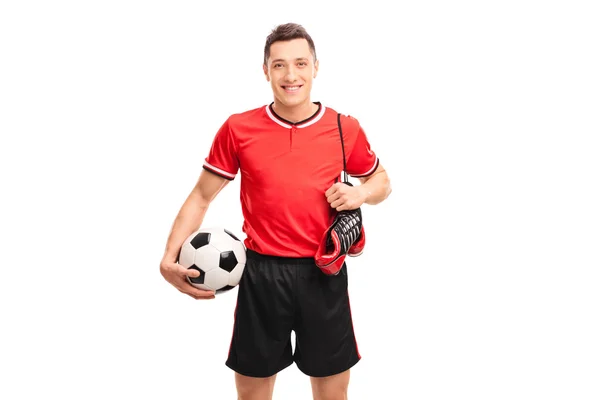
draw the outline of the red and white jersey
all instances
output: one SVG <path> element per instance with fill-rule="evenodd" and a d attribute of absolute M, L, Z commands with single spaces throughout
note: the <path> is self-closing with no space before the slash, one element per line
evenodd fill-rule
<path fill-rule="evenodd" d="M 243 230 L 246 235 L 245 244 L 247 248 L 263 254 L 287 257 L 313 257 L 323 234 L 334 220 L 335 210 L 330 207 L 325 196 L 326 190 L 338 180 L 343 167 L 342 150 L 336 111 L 315 102 L 319 107 L 317 112 L 308 119 L 295 123 L 284 120 L 273 111 L 272 104 L 230 116 L 216 133 L 212 145 L 203 165 L 204 169 L 230 180 L 234 179 L 239 172 L 241 176 L 240 193 L 242 212 L 244 217 Z M 341 115 L 347 173 L 354 177 L 367 177 L 376 170 L 379 161 L 358 121 L 353 117 Z"/>

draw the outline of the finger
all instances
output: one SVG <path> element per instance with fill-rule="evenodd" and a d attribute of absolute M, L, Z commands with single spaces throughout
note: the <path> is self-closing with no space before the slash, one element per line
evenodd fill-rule
<path fill-rule="evenodd" d="M 178 290 L 196 299 L 207 299 L 212 298 L 215 296 L 215 292 L 213 291 L 199 289 L 188 283 L 185 287 L 178 287 Z"/>
<path fill-rule="evenodd" d="M 341 184 L 339 183 L 335 183 L 325 192 L 325 196 L 328 197 L 334 193 L 338 190 Z"/>
<path fill-rule="evenodd" d="M 182 292 L 188 295 L 190 297 L 196 300 L 207 300 L 215 298 L 215 296 L 214 295 L 210 296 L 198 296 L 193 294 Z"/>
<path fill-rule="evenodd" d="M 336 208 L 336 209 L 340 206 L 344 204 L 344 201 L 340 199 L 338 199 L 330 203 L 331 207 L 332 208 Z"/>
<path fill-rule="evenodd" d="M 210 295 L 206 295 L 200 296 L 192 294 L 188 294 L 188 295 L 196 300 L 207 300 L 215 298 L 215 296 L 214 294 Z"/>
<path fill-rule="evenodd" d="M 195 286 L 190 282 L 186 279 L 185 285 L 184 289 L 186 293 L 189 293 L 199 298 L 207 298 L 214 297 L 215 293 L 214 291 L 201 289 Z"/>
<path fill-rule="evenodd" d="M 332 203 L 338 199 L 340 198 L 340 197 L 339 193 L 335 193 L 327 198 L 328 203 Z"/>
<path fill-rule="evenodd" d="M 198 294 L 194 294 L 194 297 L 199 300 L 204 299 L 211 299 L 215 297 L 215 292 L 211 291 L 200 291 L 200 293 Z"/>

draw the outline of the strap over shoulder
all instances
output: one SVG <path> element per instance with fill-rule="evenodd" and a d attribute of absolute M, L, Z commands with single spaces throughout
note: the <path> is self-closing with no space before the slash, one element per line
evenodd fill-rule
<path fill-rule="evenodd" d="M 343 135 L 341 121 L 341 115 L 342 114 L 338 113 L 337 118 L 338 129 L 340 136 L 342 150 L 343 166 L 343 173 L 342 171 L 343 176 L 342 181 L 345 183 L 350 184 L 348 178 L 348 176 L 346 168 L 346 159 L 345 152 Z"/>

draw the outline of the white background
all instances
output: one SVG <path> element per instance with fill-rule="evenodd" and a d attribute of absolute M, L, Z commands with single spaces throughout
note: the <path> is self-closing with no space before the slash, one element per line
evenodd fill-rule
<path fill-rule="evenodd" d="M 121 1 L 4 1 L 0 7 L 1 259 L 0 399 L 235 399 L 233 373 L 224 365 L 232 328 L 236 289 L 209 302 L 199 302 L 179 293 L 160 277 L 158 266 L 172 221 L 197 178 L 214 134 L 229 114 L 266 104 L 273 98 L 261 70 L 264 40 L 274 25 L 290 21 L 303 24 L 315 40 L 321 65 L 312 98 L 360 120 L 392 181 L 393 195 L 381 205 L 363 207 L 368 238 L 366 253 L 350 263 L 350 291 L 356 332 L 363 359 L 352 371 L 350 399 L 465 400 L 600 399 L 600 258 L 599 121 L 600 101 L 599 14 L 588 1 L 451 1 L 385 2 L 263 2 Z M 239 177 L 221 193 L 210 209 L 204 225 L 221 224 L 240 234 L 242 221 L 238 200 Z M 309 380 L 293 365 L 278 375 L 274 399 L 310 399 Z"/>

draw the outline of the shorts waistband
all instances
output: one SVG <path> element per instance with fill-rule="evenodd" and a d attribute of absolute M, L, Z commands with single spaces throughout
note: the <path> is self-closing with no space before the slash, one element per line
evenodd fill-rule
<path fill-rule="evenodd" d="M 246 249 L 247 258 L 254 260 L 261 261 L 275 261 L 284 263 L 314 265 L 316 260 L 312 257 L 288 257 L 262 254 L 250 249 Z"/>

